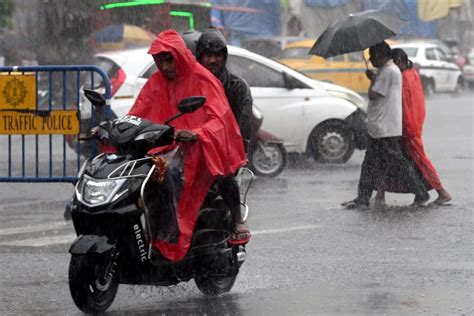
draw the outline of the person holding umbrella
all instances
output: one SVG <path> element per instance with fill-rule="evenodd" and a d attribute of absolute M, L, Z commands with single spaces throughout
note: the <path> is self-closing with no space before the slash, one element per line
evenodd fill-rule
<path fill-rule="evenodd" d="M 326 58 L 346 53 L 360 51 L 369 48 L 370 59 L 374 67 L 378 68 L 379 72 L 377 76 L 371 71 L 367 71 L 367 76 L 372 81 L 369 89 L 368 126 L 368 144 L 365 157 L 362 166 L 357 198 L 341 204 L 348 208 L 367 207 L 374 190 L 384 191 L 386 184 L 392 182 L 398 182 L 409 188 L 409 192 L 415 193 L 415 204 L 420 205 L 430 199 L 426 189 L 410 163 L 403 154 L 401 148 L 402 124 L 402 76 L 397 66 L 393 64 L 390 47 L 384 40 L 394 36 L 401 31 L 406 24 L 405 20 L 380 11 L 371 10 L 351 14 L 330 24 L 317 40 L 309 52 Z"/>
<path fill-rule="evenodd" d="M 402 79 L 401 72 L 392 60 L 391 48 L 385 41 L 369 47 L 370 60 L 373 66 L 379 69 L 377 76 L 368 70 L 367 75 L 371 82 L 368 93 L 369 100 L 368 113 L 368 143 L 366 153 L 362 164 L 357 197 L 353 200 L 341 204 L 349 209 L 369 206 L 370 199 L 374 190 L 385 191 L 385 185 L 395 180 L 407 187 L 409 191 L 415 194 L 415 200 L 413 204 L 419 206 L 426 202 L 429 198 L 426 188 L 410 162 L 404 155 L 402 149 Z M 376 206 L 383 201 L 376 199 Z"/>

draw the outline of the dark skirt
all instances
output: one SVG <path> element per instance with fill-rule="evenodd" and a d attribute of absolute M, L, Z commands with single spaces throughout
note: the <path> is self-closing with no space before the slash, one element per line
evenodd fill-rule
<path fill-rule="evenodd" d="M 366 155 L 363 161 L 359 186 L 359 196 L 366 198 L 370 198 L 373 190 L 382 189 L 388 192 L 403 193 L 424 194 L 428 189 L 427 184 L 422 176 L 420 171 L 403 149 L 402 141 L 402 137 L 390 137 L 373 139 L 369 137 Z"/>

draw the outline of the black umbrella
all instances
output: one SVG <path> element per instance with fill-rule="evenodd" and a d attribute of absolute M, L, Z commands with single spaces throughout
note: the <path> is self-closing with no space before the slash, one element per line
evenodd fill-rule
<path fill-rule="evenodd" d="M 371 10 L 355 13 L 334 22 L 325 30 L 317 40 L 309 52 L 309 54 L 319 55 L 325 58 L 350 52 L 361 51 L 386 39 L 394 36 L 401 31 L 406 22 L 405 20 L 379 11 Z"/>

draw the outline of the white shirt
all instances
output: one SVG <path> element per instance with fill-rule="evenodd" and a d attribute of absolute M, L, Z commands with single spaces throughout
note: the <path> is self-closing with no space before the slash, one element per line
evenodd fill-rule
<path fill-rule="evenodd" d="M 402 136 L 402 75 L 398 67 L 390 59 L 385 65 L 380 68 L 371 90 L 379 95 L 374 100 L 370 100 L 368 107 L 368 133 L 373 138 L 377 138 Z"/>

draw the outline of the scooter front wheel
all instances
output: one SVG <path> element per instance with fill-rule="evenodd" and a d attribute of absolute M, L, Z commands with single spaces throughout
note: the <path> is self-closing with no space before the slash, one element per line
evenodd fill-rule
<path fill-rule="evenodd" d="M 69 284 L 70 292 L 74 302 L 79 309 L 86 313 L 96 313 L 106 311 L 114 300 L 118 289 L 118 283 L 111 270 L 113 263 L 101 262 L 106 260 L 99 261 L 97 257 L 85 255 L 72 255 L 69 268 Z"/>
<path fill-rule="evenodd" d="M 287 163 L 287 153 L 283 144 L 280 143 L 266 142 L 257 141 L 254 148 L 251 150 L 249 160 L 249 166 L 252 171 L 256 174 L 260 176 L 270 177 L 274 177 L 281 173 L 285 167 Z"/>

